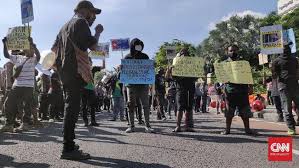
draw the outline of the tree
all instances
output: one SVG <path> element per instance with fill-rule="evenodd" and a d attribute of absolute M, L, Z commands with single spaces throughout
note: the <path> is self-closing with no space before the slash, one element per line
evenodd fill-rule
<path fill-rule="evenodd" d="M 237 16 L 232 16 L 229 20 L 218 23 L 215 30 L 210 31 L 208 38 L 204 40 L 201 44 L 201 51 L 202 55 L 210 56 L 212 59 L 212 61 L 219 60 L 224 60 L 226 57 L 226 50 L 230 45 L 235 44 L 240 47 L 240 55 L 246 60 L 250 62 L 252 66 L 258 66 L 258 60 L 257 56 L 259 52 L 259 37 L 260 19 L 253 17 L 255 16 L 247 15 L 243 17 Z"/>
<path fill-rule="evenodd" d="M 297 51 L 299 51 L 299 8 L 296 9 L 292 12 L 280 18 L 280 22 L 281 22 L 285 30 L 286 29 L 293 28 L 295 33 L 297 47 Z"/>

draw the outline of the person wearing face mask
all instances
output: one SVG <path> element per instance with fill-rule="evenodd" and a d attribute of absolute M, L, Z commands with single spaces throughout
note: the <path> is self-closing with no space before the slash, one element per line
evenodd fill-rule
<path fill-rule="evenodd" d="M 150 123 L 149 114 L 150 116 L 149 96 L 148 95 L 149 85 L 139 84 L 130 84 L 126 86 L 127 88 L 128 104 L 127 102 L 129 113 L 128 111 L 130 125 L 128 129 L 127 128 L 126 133 L 130 133 L 135 131 L 134 118 L 134 113 L 137 101 L 140 100 L 143 108 L 145 121 L 145 132 L 149 133 L 153 133 L 155 131 L 151 128 Z M 127 59 L 147 59 L 148 61 L 149 57 L 146 54 L 142 52 L 144 45 L 142 41 L 136 38 L 131 41 L 130 46 L 130 53 L 124 58 Z"/>
<path fill-rule="evenodd" d="M 237 110 L 239 111 L 239 115 L 242 119 L 244 124 L 246 134 L 249 135 L 255 134 L 250 128 L 249 121 L 249 117 L 250 119 L 253 115 L 250 109 L 249 99 L 248 94 L 249 96 L 249 85 L 245 84 L 226 83 L 225 86 L 225 97 L 227 104 L 227 106 L 225 112 L 226 124 L 226 128 L 221 134 L 225 135 L 230 134 L 231 124 L 232 124 L 232 120 L 235 114 L 236 109 Z M 229 47 L 228 48 L 228 57 L 227 61 L 229 62 L 234 61 L 240 61 L 241 59 L 239 55 L 238 54 L 239 48 L 237 45 L 233 45 Z"/>
<path fill-rule="evenodd" d="M 292 111 L 292 102 L 294 102 L 296 107 L 299 107 L 299 89 L 298 80 L 297 76 L 298 62 L 296 58 L 292 56 L 290 47 L 291 43 L 284 45 L 284 53 L 274 60 L 272 66 L 272 75 L 273 79 L 277 79 L 278 81 L 278 89 L 280 96 L 283 108 L 283 111 L 285 114 L 286 123 L 288 127 L 288 135 L 296 135 L 296 130 L 295 126 L 296 124 Z"/>
<path fill-rule="evenodd" d="M 21 55 L 11 55 L 8 53 L 7 44 L 6 46 L 7 39 L 5 38 L 3 39 L 4 51 L 4 56 L 12 62 L 15 66 L 14 80 L 12 88 L 7 97 L 4 104 L 5 108 L 4 107 L 7 120 L 5 125 L 0 131 L 1 132 L 16 132 L 25 131 L 29 129 L 29 124 L 31 121 L 31 115 L 33 94 L 35 81 L 35 67 L 39 61 L 40 57 L 40 53 L 36 46 L 33 42 L 32 38 L 29 38 L 30 46 L 30 50 L 24 50 L 25 56 Z M 14 125 L 16 117 L 16 113 L 18 112 L 17 105 L 25 101 L 24 114 L 22 117 L 22 123 L 18 128 L 14 129 Z M 18 75 L 16 71 L 19 71 Z"/>
<path fill-rule="evenodd" d="M 62 81 L 66 99 L 65 104 L 65 110 L 63 128 L 63 149 L 61 159 L 76 160 L 83 160 L 90 159 L 90 155 L 82 152 L 74 141 L 75 137 L 75 133 L 74 131 L 80 109 L 81 91 L 84 87 L 93 82 L 91 67 L 88 56 L 88 49 L 96 51 L 97 45 L 100 35 L 103 31 L 103 26 L 99 24 L 95 28 L 95 36 L 92 35 L 89 27 L 92 25 L 96 18 L 96 15 L 101 13 L 100 9 L 94 7 L 90 1 L 83 0 L 78 3 L 74 11 L 76 15 L 63 26 L 57 36 L 51 51 L 56 53 L 57 57 L 56 62 L 57 69 Z"/>

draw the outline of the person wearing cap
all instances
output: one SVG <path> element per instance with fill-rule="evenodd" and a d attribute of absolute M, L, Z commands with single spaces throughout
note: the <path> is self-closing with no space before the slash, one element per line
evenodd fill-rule
<path fill-rule="evenodd" d="M 272 75 L 273 79 L 277 79 L 278 81 L 278 89 L 280 96 L 283 108 L 283 112 L 285 113 L 285 118 L 288 129 L 288 135 L 296 135 L 296 124 L 292 111 L 292 102 L 294 102 L 295 106 L 299 108 L 299 88 L 297 75 L 298 63 L 296 57 L 291 56 L 291 51 L 290 44 L 285 44 L 284 47 L 284 53 L 274 60 L 272 64 Z"/>
<path fill-rule="evenodd" d="M 61 159 L 76 160 L 83 160 L 90 159 L 90 155 L 82 152 L 74 141 L 75 137 L 75 133 L 74 131 L 80 109 L 81 91 L 87 84 L 93 81 L 91 69 L 88 56 L 88 49 L 96 51 L 97 45 L 100 35 L 103 31 L 103 26 L 99 24 L 95 29 L 95 36 L 92 35 L 89 27 L 93 24 L 96 19 L 96 15 L 101 13 L 100 9 L 95 8 L 91 2 L 84 0 L 78 3 L 74 11 L 75 13 L 74 17 L 62 27 L 53 45 L 52 50 L 57 55 L 56 64 L 62 81 L 66 99 L 63 129 L 63 149 Z"/>

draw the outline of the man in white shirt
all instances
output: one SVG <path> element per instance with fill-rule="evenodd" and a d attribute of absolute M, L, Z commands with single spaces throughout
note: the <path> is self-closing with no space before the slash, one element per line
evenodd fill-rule
<path fill-rule="evenodd" d="M 5 108 L 5 112 L 7 120 L 5 125 L 0 132 L 17 132 L 29 129 L 28 128 L 28 124 L 30 120 L 32 108 L 33 93 L 34 85 L 35 71 L 35 67 L 38 62 L 40 58 L 40 53 L 35 44 L 33 43 L 32 38 L 29 39 L 30 43 L 30 50 L 24 50 L 23 53 L 26 56 L 20 55 L 10 55 L 7 48 L 6 43 L 7 39 L 5 37 L 3 40 L 4 52 L 4 56 L 8 59 L 15 65 L 16 69 L 21 66 L 22 66 L 21 70 L 19 74 L 14 76 L 14 80 L 11 91 L 6 99 L 4 104 Z M 22 102 L 25 102 L 24 113 L 21 125 L 18 128 L 14 129 L 14 124 L 16 116 L 17 111 L 17 105 Z"/>

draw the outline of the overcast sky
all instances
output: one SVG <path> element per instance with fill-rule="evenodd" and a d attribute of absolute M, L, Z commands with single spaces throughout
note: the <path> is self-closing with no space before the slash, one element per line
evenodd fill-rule
<path fill-rule="evenodd" d="M 102 14 L 98 15 L 94 25 L 99 23 L 103 25 L 105 29 L 100 39 L 100 42 L 108 42 L 113 38 L 132 38 L 137 37 L 144 41 L 145 45 L 144 52 L 153 57 L 159 46 L 164 42 L 174 39 L 179 39 L 197 45 L 208 36 L 208 32 L 214 27 L 216 23 L 226 19 L 235 14 L 252 14 L 258 17 L 261 17 L 277 9 L 277 0 L 91 0 L 95 6 L 102 9 Z M 73 10 L 79 0 L 33 0 L 35 20 L 30 24 L 33 26 L 32 35 L 36 44 L 41 51 L 50 49 L 51 46 L 59 30 L 73 15 Z M 21 25 L 20 0 L 5 0 L 0 7 L 0 34 L 2 39 L 6 35 L 8 28 Z M 106 66 L 110 69 L 120 63 L 121 56 L 121 52 L 112 52 Z M 0 60 L 0 67 L 8 60 L 3 58 L 2 52 L 0 52 L 1 62 Z M 94 32 L 94 26 L 90 29 Z M 0 49 L 3 47 L 1 42 Z"/>

